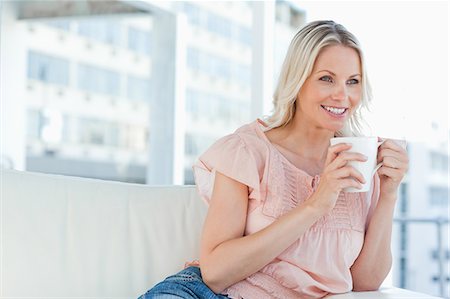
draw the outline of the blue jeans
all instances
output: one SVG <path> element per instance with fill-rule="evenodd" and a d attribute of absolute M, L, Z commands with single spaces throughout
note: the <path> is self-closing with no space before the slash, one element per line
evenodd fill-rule
<path fill-rule="evenodd" d="M 137 299 L 168 299 L 172 298 L 195 299 L 224 299 L 228 298 L 227 296 L 216 294 L 203 282 L 200 270 L 200 268 L 191 266 L 172 276 L 167 277 L 165 280 L 156 285 L 146 293 Z"/>

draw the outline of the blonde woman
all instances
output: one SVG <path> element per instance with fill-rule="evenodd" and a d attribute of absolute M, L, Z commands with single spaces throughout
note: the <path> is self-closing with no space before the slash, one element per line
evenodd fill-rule
<path fill-rule="evenodd" d="M 360 110 L 370 102 L 371 95 L 361 48 L 355 37 L 342 26 L 331 21 L 317 21 L 308 24 L 297 33 L 291 43 L 283 65 L 274 98 L 274 113 L 264 121 L 257 120 L 220 139 L 203 154 L 194 168 L 199 194 L 210 204 L 203 230 L 199 265 L 194 264 L 157 285 L 140 298 L 238 298 L 253 299 L 276 298 L 319 298 L 329 294 L 378 289 L 391 267 L 390 243 L 393 213 L 399 185 L 407 169 L 408 160 L 406 151 L 391 140 L 384 142 L 378 150 L 378 161 L 384 164 L 375 174 L 370 192 L 352 193 L 341 192 L 346 187 L 360 188 L 365 181 L 361 173 L 347 165 L 347 161 L 365 161 L 367 157 L 351 151 L 351 145 L 341 144 L 330 146 L 330 139 L 336 136 L 356 136 L 361 134 Z"/>

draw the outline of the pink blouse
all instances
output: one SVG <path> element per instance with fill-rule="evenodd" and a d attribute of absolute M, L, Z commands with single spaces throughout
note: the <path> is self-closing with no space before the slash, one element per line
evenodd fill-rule
<path fill-rule="evenodd" d="M 333 210 L 315 223 L 294 243 L 283 252 L 278 257 L 256 273 L 226 289 L 223 293 L 232 298 L 258 299 L 271 298 L 319 298 L 331 293 L 344 293 L 352 290 L 352 279 L 350 268 L 362 249 L 365 230 L 379 196 L 379 177 L 375 175 L 370 193 L 341 193 Z M 252 234 L 266 227 L 282 215 L 308 199 L 314 193 L 321 176 L 312 177 L 288 161 L 268 139 L 264 133 L 268 128 L 262 121 L 257 120 L 240 128 L 234 133 L 220 139 L 207 150 L 193 167 L 197 186 L 200 195 L 207 203 L 211 198 L 215 175 L 217 171 L 248 186 L 249 190 L 249 205 L 245 231 L 245 235 Z"/>

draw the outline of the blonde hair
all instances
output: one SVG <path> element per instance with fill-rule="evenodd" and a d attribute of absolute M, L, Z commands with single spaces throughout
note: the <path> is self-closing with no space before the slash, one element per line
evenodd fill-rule
<path fill-rule="evenodd" d="M 292 120 L 295 113 L 295 104 L 299 91 L 304 83 L 310 75 L 317 57 L 322 49 L 328 46 L 335 45 L 341 45 L 355 49 L 359 56 L 361 65 L 362 76 L 361 85 L 362 89 L 361 104 L 357 108 L 341 130 L 336 132 L 336 136 L 358 136 L 362 135 L 363 127 L 363 120 L 361 114 L 361 108 L 369 109 L 369 104 L 372 98 L 371 89 L 368 80 L 362 51 L 359 43 L 355 36 L 351 33 L 343 26 L 332 21 L 314 21 L 306 25 L 296 34 L 291 42 L 281 69 L 279 80 L 273 98 L 274 109 L 272 114 L 264 119 L 270 128 L 274 128 L 287 125 Z"/>

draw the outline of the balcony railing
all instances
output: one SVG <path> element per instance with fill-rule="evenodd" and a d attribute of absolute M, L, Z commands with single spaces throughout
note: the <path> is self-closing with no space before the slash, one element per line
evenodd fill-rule
<path fill-rule="evenodd" d="M 394 222 L 401 224 L 420 223 L 434 224 L 436 228 L 437 240 L 437 249 L 438 271 L 439 295 L 444 298 L 449 298 L 449 294 L 445 294 L 445 284 L 447 279 L 447 275 L 445 272 L 445 258 L 443 234 L 443 226 L 449 224 L 449 218 L 440 217 L 436 218 L 395 218 Z"/>

